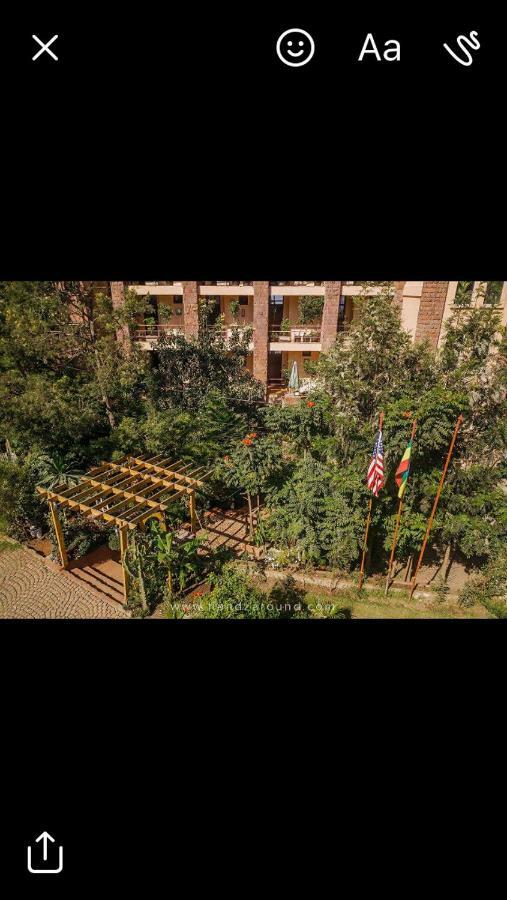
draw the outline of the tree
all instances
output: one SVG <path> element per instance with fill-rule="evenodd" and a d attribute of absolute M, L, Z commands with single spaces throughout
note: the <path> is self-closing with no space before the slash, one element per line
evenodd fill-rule
<path fill-rule="evenodd" d="M 260 496 L 263 491 L 268 490 L 270 485 L 276 474 L 280 472 L 283 464 L 280 455 L 278 443 L 270 436 L 261 437 L 255 432 L 251 432 L 238 442 L 233 445 L 230 451 L 217 466 L 216 473 L 217 477 L 222 479 L 227 485 L 244 490 L 248 505 L 250 538 L 254 539 L 253 497 L 256 497 L 257 518 L 260 510 Z"/>
<path fill-rule="evenodd" d="M 132 323 L 144 300 L 127 294 L 125 310 L 113 310 L 111 299 L 85 282 L 1 282 L 0 287 L 0 438 L 7 438 L 16 451 L 27 452 L 35 446 L 44 451 L 69 454 L 80 460 L 88 455 L 85 450 L 94 440 L 106 439 L 119 418 L 138 407 L 141 397 L 146 393 L 149 377 L 148 360 L 135 347 L 130 350 L 116 339 L 118 329 L 126 323 Z"/>
<path fill-rule="evenodd" d="M 436 381 L 435 362 L 425 345 L 412 345 L 409 336 L 401 327 L 400 310 L 393 300 L 390 286 L 386 285 L 381 295 L 356 298 L 357 315 L 355 315 L 349 332 L 339 334 L 334 345 L 328 354 L 322 355 L 317 371 L 330 395 L 334 398 L 338 412 L 344 415 L 375 420 L 381 407 L 387 402 L 431 385 Z"/>
<path fill-rule="evenodd" d="M 327 438 L 332 434 L 332 406 L 329 396 L 320 391 L 292 406 L 271 406 L 265 411 L 264 420 L 265 426 L 276 440 L 278 440 L 288 456 L 295 459 L 301 454 L 305 456 L 312 451 L 317 453 L 324 450 Z"/>
<path fill-rule="evenodd" d="M 199 329 L 197 337 L 189 339 L 179 335 L 163 337 L 158 346 L 157 384 L 162 405 L 194 410 L 199 408 L 207 395 L 217 391 L 232 400 L 263 400 L 263 387 L 244 369 L 252 332 L 251 328 L 233 328 L 231 338 L 224 336 L 223 317 L 212 323 L 210 304 L 205 301 L 199 304 Z"/>
<path fill-rule="evenodd" d="M 109 293 L 97 292 L 93 283 L 81 282 L 60 282 L 55 286 L 62 308 L 66 309 L 72 326 L 66 340 L 68 351 L 79 358 L 80 364 L 91 376 L 100 400 L 103 405 L 111 428 L 116 426 L 116 407 L 135 387 L 139 377 L 144 373 L 146 361 L 141 352 L 123 343 L 118 337 L 121 328 L 135 323 L 135 317 L 146 309 L 146 300 L 128 292 L 122 309 L 114 310 Z"/>

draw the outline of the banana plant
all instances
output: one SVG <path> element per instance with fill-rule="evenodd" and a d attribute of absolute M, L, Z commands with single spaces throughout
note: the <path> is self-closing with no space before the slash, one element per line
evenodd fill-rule
<path fill-rule="evenodd" d="M 184 589 L 190 576 L 198 574 L 202 568 L 202 564 L 198 554 L 198 548 L 206 541 L 204 537 L 194 537 L 183 543 L 178 544 L 174 539 L 174 532 L 158 532 L 156 536 L 157 559 L 167 570 L 166 594 L 170 604 L 173 599 L 175 583 L 177 584 L 180 594 Z"/>

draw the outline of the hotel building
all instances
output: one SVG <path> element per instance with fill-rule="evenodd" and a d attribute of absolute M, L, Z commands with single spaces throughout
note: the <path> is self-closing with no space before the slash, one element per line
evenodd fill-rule
<path fill-rule="evenodd" d="M 248 369 L 267 389 L 283 385 L 285 381 L 284 375 L 296 362 L 300 380 L 306 378 L 306 362 L 317 360 L 320 353 L 329 350 L 339 332 L 346 332 L 358 311 L 357 298 L 366 295 L 378 295 L 386 288 L 379 283 L 364 287 L 353 282 L 341 281 L 275 283 L 266 281 L 210 283 L 182 281 L 178 282 L 147 282 L 141 283 L 109 282 L 114 306 L 122 306 L 126 288 L 146 297 L 151 308 L 135 330 L 127 337 L 148 351 L 155 351 L 161 335 L 182 334 L 189 338 L 197 336 L 199 325 L 198 306 L 201 298 L 208 298 L 211 310 L 210 323 L 216 321 L 220 315 L 225 337 L 230 336 L 232 328 L 249 326 L 253 329 L 246 364 Z M 503 324 L 507 324 L 507 282 L 398 281 L 392 283 L 395 301 L 400 305 L 402 325 L 415 341 L 427 340 L 431 346 L 437 347 L 442 340 L 445 322 L 457 307 L 495 306 L 501 314 Z M 319 312 L 311 322 L 300 323 L 301 298 L 321 298 L 314 303 Z"/>

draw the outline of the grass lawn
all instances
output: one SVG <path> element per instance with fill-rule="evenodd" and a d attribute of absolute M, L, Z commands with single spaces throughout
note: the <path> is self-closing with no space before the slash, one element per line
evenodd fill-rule
<path fill-rule="evenodd" d="M 327 595 L 308 594 L 306 600 L 313 609 L 316 616 L 325 615 L 324 609 L 330 602 L 336 606 L 349 609 L 353 618 L 361 619 L 372 618 L 434 619 L 448 619 L 493 618 L 484 607 L 480 606 L 465 609 L 452 600 L 439 601 L 435 595 L 435 599 L 410 600 L 400 592 L 391 591 L 386 598 L 382 590 L 363 590 L 360 595 L 354 588 L 335 591 L 332 596 Z"/>
<path fill-rule="evenodd" d="M 7 533 L 7 522 L 0 513 L 0 553 L 6 551 L 11 551 L 15 549 L 18 549 L 21 545 L 17 542 L 13 540 L 6 537 Z"/>
<path fill-rule="evenodd" d="M 12 540 L 4 540 L 0 534 L 0 553 L 5 552 L 12 551 L 20 548 L 20 544 Z"/>

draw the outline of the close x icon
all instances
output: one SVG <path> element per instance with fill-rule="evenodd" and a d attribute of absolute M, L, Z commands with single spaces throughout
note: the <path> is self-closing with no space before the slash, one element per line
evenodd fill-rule
<path fill-rule="evenodd" d="M 32 57 L 32 61 L 34 62 L 46 54 L 55 61 L 58 61 L 58 57 L 54 51 L 51 48 L 59 37 L 59 34 L 54 34 L 50 39 L 45 42 L 36 35 L 32 33 L 32 38 L 39 47 L 39 48 Z"/>

